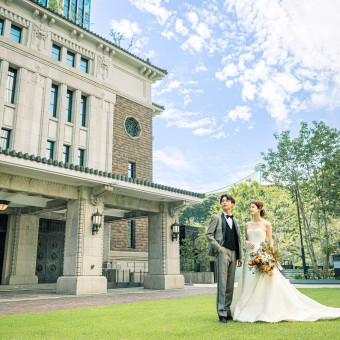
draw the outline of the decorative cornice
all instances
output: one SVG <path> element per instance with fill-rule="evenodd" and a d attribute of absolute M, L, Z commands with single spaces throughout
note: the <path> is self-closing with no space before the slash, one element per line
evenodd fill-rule
<path fill-rule="evenodd" d="M 91 174 L 102 177 L 110 178 L 118 181 L 136 184 L 142 186 L 171 192 L 175 193 L 199 198 L 204 198 L 206 194 L 202 193 L 198 193 L 176 188 L 171 187 L 164 185 L 151 182 L 144 180 L 132 178 L 125 176 L 119 175 L 109 172 L 91 168 L 81 166 L 50 159 L 42 158 L 40 156 L 30 155 L 27 153 L 17 152 L 14 150 L 0 148 L 0 153 L 8 156 L 15 157 L 48 165 L 80 172 Z"/>
<path fill-rule="evenodd" d="M 0 15 L 1 15 L 27 28 L 28 27 L 30 22 L 26 19 L 19 15 L 5 8 L 0 6 Z"/>

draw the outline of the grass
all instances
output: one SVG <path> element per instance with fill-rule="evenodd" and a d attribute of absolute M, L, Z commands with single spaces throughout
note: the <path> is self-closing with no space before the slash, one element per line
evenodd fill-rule
<path fill-rule="evenodd" d="M 232 322 L 225 324 L 218 323 L 215 308 L 215 295 L 197 297 L 172 300 L 161 300 L 128 304 L 121 304 L 70 310 L 16 315 L 0 316 L 0 339 L 149 339 L 254 339 L 334 339 L 339 336 L 340 324 L 340 319 L 311 322 L 283 322 L 271 324 L 259 322 L 253 324 Z M 324 288 L 299 290 L 320 303 L 333 307 L 340 307 L 340 289 Z"/>

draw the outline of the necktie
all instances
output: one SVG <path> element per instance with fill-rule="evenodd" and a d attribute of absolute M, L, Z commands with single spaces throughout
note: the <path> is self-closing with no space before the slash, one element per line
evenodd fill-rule
<path fill-rule="evenodd" d="M 234 216 L 232 215 L 226 215 L 227 220 L 228 218 L 232 218 Z"/>

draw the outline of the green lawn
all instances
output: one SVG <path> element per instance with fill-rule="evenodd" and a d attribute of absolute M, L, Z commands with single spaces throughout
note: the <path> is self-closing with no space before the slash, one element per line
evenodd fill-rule
<path fill-rule="evenodd" d="M 215 308 L 215 295 L 211 295 L 174 300 L 162 300 L 105 306 L 71 310 L 18 315 L 0 316 L 0 339 L 138 339 L 248 339 L 252 340 L 257 339 L 334 339 L 339 336 L 340 326 L 340 319 L 314 322 L 285 322 L 270 324 L 259 322 L 255 324 L 231 322 L 224 324 L 218 323 Z M 301 292 L 318 301 L 328 306 L 340 307 L 340 289 L 320 288 L 318 289 L 300 289 Z"/>

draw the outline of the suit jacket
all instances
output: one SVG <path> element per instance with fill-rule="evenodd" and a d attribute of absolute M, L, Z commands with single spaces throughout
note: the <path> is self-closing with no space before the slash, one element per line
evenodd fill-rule
<path fill-rule="evenodd" d="M 225 232 L 227 225 L 225 217 L 223 212 L 221 215 L 211 215 L 211 219 L 206 235 L 207 238 L 210 243 L 209 254 L 211 256 L 217 256 L 218 252 L 217 252 L 219 248 L 223 245 L 225 238 Z M 236 227 L 237 238 L 238 242 L 238 250 L 237 259 L 242 259 L 242 252 L 240 232 L 238 224 L 235 218 L 233 217 L 234 226 Z"/>

